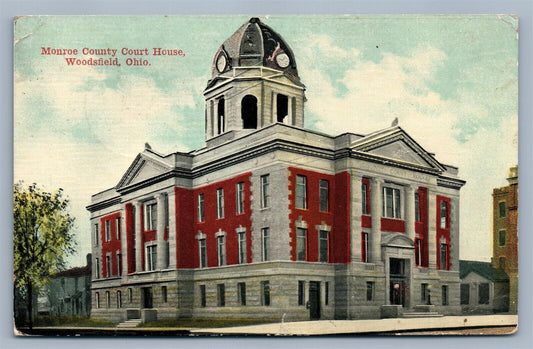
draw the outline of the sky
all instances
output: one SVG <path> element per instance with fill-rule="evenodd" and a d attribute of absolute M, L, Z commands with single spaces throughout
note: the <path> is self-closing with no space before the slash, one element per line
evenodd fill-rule
<path fill-rule="evenodd" d="M 80 251 L 70 259 L 72 266 L 85 265 L 85 254 L 90 252 L 89 204 L 91 195 L 115 186 L 147 141 L 155 151 L 165 153 L 198 149 L 204 146 L 204 101 L 202 93 L 209 79 L 213 58 L 220 45 L 247 20 L 249 16 L 174 17 L 170 16 L 65 16 L 17 18 L 14 29 L 14 182 L 37 183 L 49 191 L 61 187 L 70 198 L 71 212 L 76 218 L 75 232 Z M 461 190 L 460 259 L 491 261 L 492 188 L 506 185 L 507 169 L 518 162 L 518 20 L 510 16 L 443 16 L 265 16 L 259 18 L 283 37 L 295 55 L 301 81 L 306 85 L 305 128 L 335 135 L 342 132 L 368 133 L 388 127 L 396 117 L 401 127 L 441 162 L 459 167 L 459 176 L 468 182 Z M 80 53 L 83 48 L 116 50 L 121 66 L 67 66 L 65 57 L 90 58 Z M 127 66 L 121 48 L 150 50 L 154 47 L 183 50 L 184 56 L 138 56 L 149 61 L 147 66 Z M 78 56 L 42 55 L 42 47 L 79 50 Z"/>

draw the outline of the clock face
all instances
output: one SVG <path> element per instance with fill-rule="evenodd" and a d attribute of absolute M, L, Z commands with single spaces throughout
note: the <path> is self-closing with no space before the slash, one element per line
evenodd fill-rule
<path fill-rule="evenodd" d="M 225 70 L 227 64 L 227 60 L 224 54 L 221 53 L 217 59 L 216 66 L 218 71 L 221 73 Z"/>
<path fill-rule="evenodd" d="M 277 63 L 279 67 L 284 68 L 288 67 L 290 62 L 290 60 L 289 56 L 285 53 L 281 53 L 276 56 L 276 63 Z"/>

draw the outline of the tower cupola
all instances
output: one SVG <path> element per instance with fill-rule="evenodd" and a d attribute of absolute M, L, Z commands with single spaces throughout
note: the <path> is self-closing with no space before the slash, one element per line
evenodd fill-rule
<path fill-rule="evenodd" d="M 300 127 L 304 125 L 304 117 L 303 108 L 305 100 L 305 87 L 300 80 L 294 55 L 291 49 L 279 34 L 255 17 L 245 23 L 219 47 L 215 54 L 211 70 L 211 77 L 204 92 L 206 103 L 206 140 L 210 139 L 231 131 L 239 134 L 252 132 L 257 129 L 279 122 Z"/>

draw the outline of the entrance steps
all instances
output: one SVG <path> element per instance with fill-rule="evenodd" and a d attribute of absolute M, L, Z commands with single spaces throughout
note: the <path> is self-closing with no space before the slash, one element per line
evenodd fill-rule
<path fill-rule="evenodd" d="M 443 315 L 437 312 L 404 312 L 403 314 L 403 318 L 426 318 L 443 317 Z"/>
<path fill-rule="evenodd" d="M 140 319 L 130 319 L 126 321 L 118 324 L 117 327 L 118 328 L 134 328 L 138 326 L 138 325 L 142 323 L 142 320 Z"/>

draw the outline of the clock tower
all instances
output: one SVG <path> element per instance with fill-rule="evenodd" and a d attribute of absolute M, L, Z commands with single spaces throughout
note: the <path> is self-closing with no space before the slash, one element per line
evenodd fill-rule
<path fill-rule="evenodd" d="M 303 128 L 304 122 L 305 87 L 300 80 L 294 55 L 280 35 L 256 18 L 251 18 L 220 46 L 214 57 L 210 79 L 204 92 L 206 114 L 206 141 L 215 138 L 232 131 L 237 137 L 278 122 Z"/>

